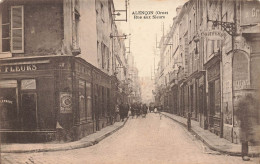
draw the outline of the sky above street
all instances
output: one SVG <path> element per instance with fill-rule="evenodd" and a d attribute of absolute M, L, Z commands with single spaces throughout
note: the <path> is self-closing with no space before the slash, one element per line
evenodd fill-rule
<path fill-rule="evenodd" d="M 118 26 L 121 31 L 126 34 L 131 34 L 125 42 L 127 48 L 129 43 L 129 37 L 131 41 L 131 52 L 134 56 L 136 65 L 139 71 L 139 76 L 151 76 L 151 71 L 154 66 L 154 58 L 155 60 L 155 66 L 157 66 L 159 59 L 159 48 L 156 49 L 156 34 L 157 36 L 158 43 L 162 35 L 163 23 L 164 25 L 164 33 L 166 34 L 173 22 L 173 19 L 176 15 L 176 8 L 179 6 L 184 4 L 188 0 L 129 0 L 128 13 L 128 21 L 121 22 L 117 21 Z M 115 10 L 125 10 L 125 0 L 114 0 Z M 144 17 L 145 15 L 138 14 L 139 11 L 145 11 L 147 17 L 151 16 L 150 19 L 136 19 L 135 16 L 140 16 Z M 161 18 L 154 19 L 153 16 L 155 15 Z M 122 11 L 122 16 L 119 17 L 122 18 L 124 13 Z"/>

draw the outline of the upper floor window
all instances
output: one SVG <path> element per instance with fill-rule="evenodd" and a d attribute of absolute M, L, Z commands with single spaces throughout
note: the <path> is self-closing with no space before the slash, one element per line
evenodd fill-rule
<path fill-rule="evenodd" d="M 104 16 L 104 7 L 102 3 L 100 3 L 101 7 L 100 5 L 101 9 L 101 18 L 103 22 L 105 21 Z"/>
<path fill-rule="evenodd" d="M 3 7 L 2 8 L 2 34 L 2 40 L 1 51 L 4 52 L 20 53 L 23 53 L 24 51 L 24 10 L 23 6 L 11 6 L 10 10 L 5 6 Z"/>
<path fill-rule="evenodd" d="M 189 22 L 189 30 L 190 40 L 192 35 L 192 33 L 191 35 L 192 29 L 191 19 Z"/>
<path fill-rule="evenodd" d="M 79 28 L 80 18 L 80 14 L 77 7 L 75 6 L 73 14 L 73 37 L 74 35 L 73 40 L 73 48 L 74 50 L 78 50 L 80 49 L 79 34 Z"/>

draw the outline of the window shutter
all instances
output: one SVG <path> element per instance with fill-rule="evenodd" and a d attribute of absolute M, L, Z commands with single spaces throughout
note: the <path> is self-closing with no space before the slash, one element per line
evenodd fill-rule
<path fill-rule="evenodd" d="M 23 53 L 24 51 L 24 18 L 23 14 L 24 14 L 23 6 L 12 6 L 11 9 L 11 52 L 14 53 Z"/>

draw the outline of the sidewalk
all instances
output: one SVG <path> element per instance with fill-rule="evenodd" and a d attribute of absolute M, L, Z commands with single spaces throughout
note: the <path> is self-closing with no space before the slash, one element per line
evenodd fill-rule
<path fill-rule="evenodd" d="M 241 145 L 232 143 L 229 141 L 214 134 L 207 130 L 205 130 L 199 126 L 199 122 L 191 120 L 191 132 L 195 134 L 197 138 L 198 138 L 204 143 L 211 149 L 215 151 L 217 151 L 221 153 L 230 155 L 235 156 L 241 156 Z M 164 112 L 161 112 L 161 114 L 177 122 L 186 127 L 187 127 L 187 118 L 185 118 L 175 115 Z M 260 146 L 249 146 L 249 156 L 259 156 L 260 154 Z"/>
<path fill-rule="evenodd" d="M 16 144 L 2 144 L 1 147 L 1 153 L 25 153 L 42 152 L 59 151 L 75 149 L 88 147 L 94 145 L 98 143 L 105 138 L 109 136 L 124 126 L 127 120 L 123 122 L 116 122 L 112 125 L 106 127 L 95 133 L 89 135 L 79 140 L 74 142 L 60 143 L 44 143 Z"/>

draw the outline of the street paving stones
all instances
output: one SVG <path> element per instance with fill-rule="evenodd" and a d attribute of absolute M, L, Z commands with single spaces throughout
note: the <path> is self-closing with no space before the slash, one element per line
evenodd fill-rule
<path fill-rule="evenodd" d="M 222 154 L 211 150 L 192 133 L 188 132 L 185 127 L 166 117 L 160 117 L 159 114 L 149 113 L 146 118 L 129 118 L 124 127 L 93 146 L 85 148 L 62 151 L 49 152 L 27 153 L 2 153 L 2 163 L 46 163 L 54 164 L 63 163 L 68 164 L 72 163 L 111 164 L 157 164 L 161 163 L 168 164 L 202 164 L 240 164 L 244 163 L 248 164 L 255 163 L 260 164 L 259 158 L 251 158 L 251 160 L 246 162 L 241 159 L 241 157 Z"/>

